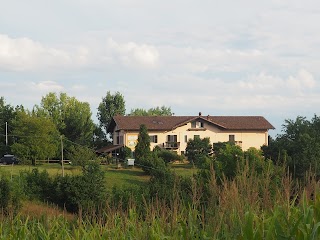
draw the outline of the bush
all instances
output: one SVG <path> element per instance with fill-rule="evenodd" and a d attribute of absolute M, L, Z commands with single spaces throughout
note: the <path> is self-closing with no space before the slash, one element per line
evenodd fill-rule
<path fill-rule="evenodd" d="M 202 160 L 202 156 L 208 157 L 211 155 L 212 151 L 212 146 L 210 143 L 210 139 L 208 138 L 199 139 L 201 138 L 196 138 L 194 139 L 190 139 L 187 144 L 186 151 L 186 155 L 189 161 L 198 166 L 200 166 L 204 163 L 198 160 Z"/>
<path fill-rule="evenodd" d="M 52 191 L 53 187 L 52 184 L 52 180 L 49 176 L 48 172 L 45 169 L 41 172 L 39 172 L 38 168 L 34 168 L 29 172 L 25 171 L 20 173 L 21 180 L 22 178 L 23 180 L 24 188 L 23 188 L 25 193 L 29 199 L 39 199 L 43 201 L 51 201 L 50 196 L 52 195 Z"/>
<path fill-rule="evenodd" d="M 105 204 L 106 194 L 104 183 L 104 173 L 101 169 L 99 165 L 95 163 L 91 163 L 83 169 L 83 175 L 77 176 L 68 176 L 63 177 L 59 176 L 55 178 L 54 183 L 55 189 L 54 187 L 55 196 L 53 200 L 57 204 L 62 207 L 65 207 L 68 211 L 73 212 L 77 212 L 81 209 L 84 213 L 96 211 L 100 207 L 101 207 Z"/>
<path fill-rule="evenodd" d="M 9 214 L 11 213 L 16 214 L 20 208 L 21 206 L 21 200 L 20 187 L 15 185 L 14 182 L 8 180 L 5 176 L 1 176 L 0 183 L 0 210 L 1 210 L 3 214 Z"/>
<path fill-rule="evenodd" d="M 156 149 L 152 150 L 157 154 L 157 156 L 163 159 L 165 163 L 169 163 L 177 160 L 182 160 L 183 158 L 183 157 L 179 155 L 175 152 L 164 149 L 158 149 L 154 150 Z"/>
<path fill-rule="evenodd" d="M 5 211 L 7 211 L 9 204 L 9 202 L 11 195 L 9 184 L 9 182 L 6 178 L 2 177 L 1 176 L 0 185 L 0 208 Z"/>

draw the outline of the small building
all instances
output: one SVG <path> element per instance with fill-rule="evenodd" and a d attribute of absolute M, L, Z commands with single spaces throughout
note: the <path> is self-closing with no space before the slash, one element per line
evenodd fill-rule
<path fill-rule="evenodd" d="M 259 116 L 202 116 L 199 112 L 198 116 L 114 116 L 107 130 L 112 133 L 114 146 L 127 146 L 134 152 L 137 142 L 140 126 L 142 123 L 147 127 L 151 142 L 151 150 L 156 146 L 166 149 L 175 151 L 179 154 L 184 154 L 189 139 L 193 139 L 197 137 L 202 138 L 209 137 L 211 143 L 224 142 L 232 142 L 241 147 L 244 151 L 251 147 L 259 148 L 264 145 L 268 145 L 268 130 L 275 128 L 263 117 Z"/>

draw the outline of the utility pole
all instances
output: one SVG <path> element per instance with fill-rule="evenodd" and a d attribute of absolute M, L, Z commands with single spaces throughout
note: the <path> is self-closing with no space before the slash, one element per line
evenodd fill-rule
<path fill-rule="evenodd" d="M 5 127 L 6 125 L 6 147 L 8 144 L 8 124 L 7 121 Z"/>
<path fill-rule="evenodd" d="M 64 163 L 63 148 L 63 137 L 61 134 L 61 159 L 62 173 L 63 178 L 64 176 Z"/>

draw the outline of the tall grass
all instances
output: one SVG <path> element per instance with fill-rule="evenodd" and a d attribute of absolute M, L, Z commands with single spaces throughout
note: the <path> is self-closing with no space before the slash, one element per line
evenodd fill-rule
<path fill-rule="evenodd" d="M 6 216 L 2 216 L 0 220 L 0 239 L 320 239 L 320 196 L 318 192 L 318 181 L 311 173 L 302 181 L 294 180 L 285 169 L 275 169 L 271 166 L 261 173 L 257 173 L 247 163 L 238 172 L 235 178 L 231 180 L 222 177 L 218 182 L 213 168 L 210 169 L 209 180 L 206 184 L 199 182 L 195 176 L 191 179 L 188 192 L 190 201 L 185 201 L 181 181 L 177 178 L 174 183 L 172 196 L 168 199 L 162 199 L 156 196 L 150 198 L 142 197 L 138 200 L 133 196 L 129 199 L 125 208 L 121 206 L 121 202 L 111 205 L 107 198 L 106 207 L 93 217 L 87 215 L 83 216 L 80 211 L 78 217 L 74 219 L 61 216 L 53 216 L 45 215 L 34 217 L 22 214 Z"/>

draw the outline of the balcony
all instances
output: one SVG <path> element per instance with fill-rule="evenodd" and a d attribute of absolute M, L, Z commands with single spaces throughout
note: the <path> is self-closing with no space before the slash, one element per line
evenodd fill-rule
<path fill-rule="evenodd" d="M 164 143 L 163 144 L 163 148 L 168 149 L 178 149 L 180 146 L 180 142 L 166 142 Z"/>
<path fill-rule="evenodd" d="M 242 141 L 235 141 L 235 143 L 234 141 L 235 145 L 240 146 L 238 147 L 242 148 Z"/>
<path fill-rule="evenodd" d="M 242 147 L 242 141 L 229 141 L 229 143 L 233 144 L 240 147 L 241 149 Z"/>

